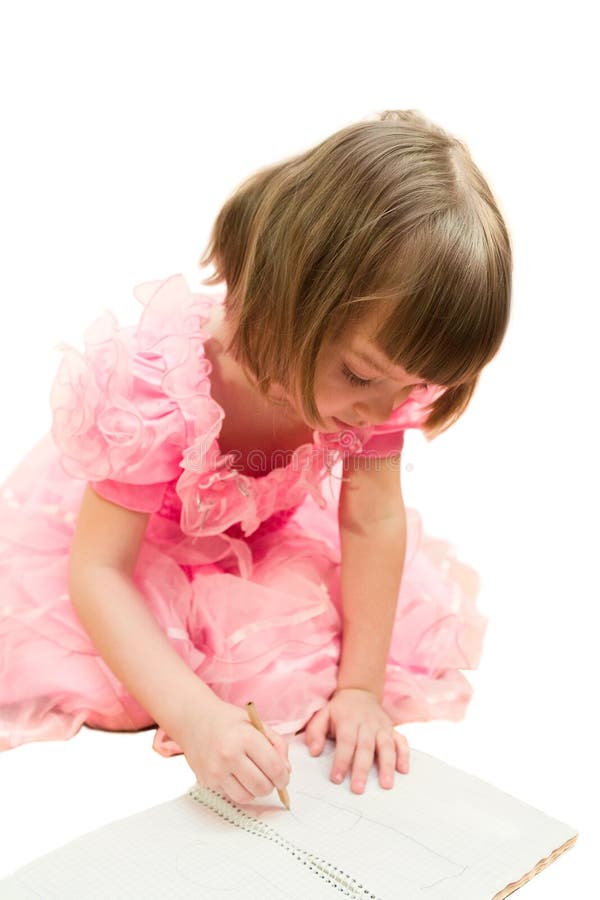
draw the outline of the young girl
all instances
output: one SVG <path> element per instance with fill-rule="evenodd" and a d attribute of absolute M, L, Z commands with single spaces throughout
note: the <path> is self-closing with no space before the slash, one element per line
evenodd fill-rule
<path fill-rule="evenodd" d="M 331 777 L 359 793 L 374 762 L 381 787 L 392 787 L 395 772 L 408 772 L 408 746 L 394 726 L 411 720 L 462 719 L 473 689 L 459 670 L 477 667 L 487 621 L 474 606 L 480 583 L 473 569 L 457 561 L 451 545 L 424 534 L 418 512 L 403 506 L 400 463 L 405 429 L 420 428 L 429 439 L 448 428 L 467 409 L 480 373 L 501 346 L 509 318 L 511 275 L 510 237 L 491 192 L 465 145 L 414 111 L 389 111 L 341 130 L 306 152 L 255 173 L 228 199 L 217 218 L 201 265 L 213 264 L 215 274 L 201 283 L 227 286 L 212 293 L 193 293 L 181 274 L 139 285 L 134 292 L 142 307 L 137 325 L 124 327 L 107 310 L 85 330 L 83 352 L 61 343 L 62 357 L 51 391 L 52 428 L 4 482 L 0 520 L 0 745 L 4 750 L 27 741 L 71 738 L 81 726 L 130 731 L 158 725 L 153 747 L 164 756 L 183 752 L 198 780 L 240 803 L 289 783 L 285 735 L 303 730 L 311 753 L 320 754 L 327 736 L 336 738 Z M 251 726 L 244 704 L 252 698 L 267 726 L 267 739 Z"/>

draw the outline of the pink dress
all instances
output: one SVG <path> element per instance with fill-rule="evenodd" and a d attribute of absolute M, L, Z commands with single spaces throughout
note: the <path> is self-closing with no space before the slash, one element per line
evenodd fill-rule
<path fill-rule="evenodd" d="M 138 730 L 156 724 L 100 658 L 72 607 L 67 590 L 68 555 L 83 489 L 88 481 L 100 495 L 127 508 L 151 513 L 133 578 L 153 614 L 180 656 L 222 699 L 241 706 L 253 698 L 264 720 L 285 734 L 299 730 L 334 691 L 340 646 L 340 549 L 336 515 L 343 456 L 364 453 L 384 457 L 403 447 L 404 430 L 421 426 L 436 388 L 410 396 L 383 425 L 331 433 L 313 432 L 313 441 L 297 448 L 286 463 L 264 475 L 243 475 L 218 448 L 224 411 L 211 395 L 211 365 L 204 352 L 210 308 L 224 297 L 191 293 L 182 275 L 140 285 L 133 292 L 143 308 L 137 325 L 124 328 L 108 310 L 85 330 L 83 352 L 59 343 L 63 355 L 49 395 L 53 413 L 52 428 L 26 455 L 0 487 L 0 750 L 30 741 L 69 739 L 85 724 L 108 730 Z M 475 607 L 480 581 L 474 570 L 457 560 L 453 546 L 425 534 L 417 511 L 407 508 L 407 549 L 386 676 L 384 707 L 396 723 L 463 717 L 473 689 L 460 670 L 478 667 L 487 620 Z M 165 756 L 182 751 L 159 726 L 152 746 Z"/>

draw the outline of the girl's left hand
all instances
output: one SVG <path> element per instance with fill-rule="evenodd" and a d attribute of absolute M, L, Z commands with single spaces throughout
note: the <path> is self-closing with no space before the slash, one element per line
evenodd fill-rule
<path fill-rule="evenodd" d="M 376 696 L 367 690 L 349 688 L 336 691 L 325 706 L 315 713 L 306 726 L 305 739 L 312 756 L 318 756 L 322 752 L 327 736 L 333 736 L 337 742 L 330 778 L 336 783 L 342 783 L 352 763 L 351 789 L 356 793 L 362 793 L 372 764 L 377 754 L 379 773 L 379 782 L 382 788 L 392 788 L 395 770 L 405 774 L 409 771 L 409 747 L 406 738 L 394 730 L 392 721 L 382 708 Z"/>

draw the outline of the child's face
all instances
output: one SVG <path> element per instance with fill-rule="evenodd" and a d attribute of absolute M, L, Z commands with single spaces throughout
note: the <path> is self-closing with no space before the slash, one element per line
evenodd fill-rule
<path fill-rule="evenodd" d="M 319 412 L 327 426 L 327 430 L 338 431 L 346 425 L 355 426 L 383 424 L 394 410 L 404 402 L 413 391 L 423 391 L 425 382 L 417 376 L 411 375 L 400 366 L 394 365 L 375 346 L 369 336 L 373 331 L 371 318 L 347 333 L 337 342 L 324 348 L 317 365 L 315 381 L 315 399 Z M 361 353 L 366 354 L 385 371 L 381 372 L 373 365 L 361 358 Z"/>

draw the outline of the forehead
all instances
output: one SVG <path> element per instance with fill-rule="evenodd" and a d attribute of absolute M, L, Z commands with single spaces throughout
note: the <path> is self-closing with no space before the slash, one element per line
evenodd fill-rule
<path fill-rule="evenodd" d="M 409 374 L 405 368 L 400 365 L 392 363 L 375 344 L 373 337 L 381 324 L 382 318 L 378 310 L 374 310 L 362 322 L 349 328 L 347 334 L 340 343 L 349 353 L 355 359 L 359 360 L 372 371 L 377 372 L 388 377 L 403 382 L 416 376 Z"/>

